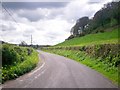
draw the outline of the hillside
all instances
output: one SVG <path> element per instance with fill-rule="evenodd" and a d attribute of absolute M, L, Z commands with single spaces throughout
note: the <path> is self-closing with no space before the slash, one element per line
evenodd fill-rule
<path fill-rule="evenodd" d="M 120 29 L 120 28 L 108 28 L 107 27 L 106 32 L 102 33 L 90 34 L 80 37 L 72 38 L 74 39 L 67 40 L 52 47 L 44 48 L 42 50 L 52 53 L 53 53 L 67 57 L 72 59 L 76 61 L 86 65 L 95 70 L 99 72 L 103 75 L 108 78 L 114 83 L 117 85 L 119 83 L 118 80 L 118 66 L 120 62 L 119 57 L 120 56 L 119 52 L 120 52 L 118 48 L 119 48 L 118 38 L 118 33 Z"/>
<path fill-rule="evenodd" d="M 92 19 L 86 16 L 81 17 L 77 20 L 75 24 L 71 29 L 70 31 L 71 35 L 63 42 L 51 47 L 43 47 L 42 50 L 48 52 L 56 54 L 69 58 L 85 65 L 97 71 L 103 75 L 104 76 L 108 78 L 114 83 L 117 85 L 118 84 L 120 84 L 118 77 L 118 73 L 120 73 L 118 69 L 118 68 L 120 65 L 120 49 L 119 51 L 120 43 L 118 42 L 119 36 L 120 25 L 119 23 L 120 17 L 119 15 L 120 11 L 119 6 L 120 2 L 112 2 L 105 5 L 105 6 L 95 13 Z"/>
<path fill-rule="evenodd" d="M 101 33 L 93 34 L 89 34 L 85 36 L 81 37 L 77 37 L 69 40 L 67 40 L 54 46 L 80 46 L 89 45 L 104 44 L 113 44 L 118 43 L 118 32 L 120 29 L 120 28 L 115 28 L 111 30 L 112 31 Z"/>

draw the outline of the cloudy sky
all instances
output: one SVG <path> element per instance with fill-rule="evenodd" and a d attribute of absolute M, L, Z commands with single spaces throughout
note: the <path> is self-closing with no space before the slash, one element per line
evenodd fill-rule
<path fill-rule="evenodd" d="M 33 40 L 33 44 L 46 45 L 54 45 L 58 43 L 63 42 L 70 34 L 70 30 L 76 22 L 76 20 L 80 18 L 80 17 L 87 16 L 91 18 L 95 13 L 97 11 L 102 8 L 104 4 L 108 2 L 110 2 L 113 0 L 66 0 L 68 1 L 56 2 L 50 2 L 52 1 L 46 2 L 4 2 L 2 3 L 4 8 L 1 8 L 0 15 L 1 19 L 0 26 L 1 30 L 0 31 L 0 40 L 3 40 L 7 42 L 20 44 L 19 43 L 22 41 L 24 41 L 29 44 L 30 44 L 30 39 L 32 34 Z"/>

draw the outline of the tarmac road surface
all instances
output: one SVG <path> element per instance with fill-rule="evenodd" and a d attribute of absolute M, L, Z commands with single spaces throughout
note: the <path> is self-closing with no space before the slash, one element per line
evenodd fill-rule
<path fill-rule="evenodd" d="M 35 69 L 28 73 L 14 80 L 7 81 L 6 83 L 1 86 L 4 88 L 116 88 L 118 87 L 111 83 L 111 81 L 106 78 L 99 73 L 93 70 L 88 67 L 73 60 L 66 58 L 62 56 L 57 55 L 48 53 L 41 51 L 39 51 L 40 55 L 39 53 L 40 60 L 41 59 L 38 65 Z"/>

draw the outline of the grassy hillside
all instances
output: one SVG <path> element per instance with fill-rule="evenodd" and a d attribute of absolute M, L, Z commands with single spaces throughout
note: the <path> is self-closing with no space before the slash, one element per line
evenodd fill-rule
<path fill-rule="evenodd" d="M 61 43 L 56 45 L 57 46 L 80 46 L 88 45 L 92 45 L 96 44 L 94 45 L 99 44 L 106 44 L 113 43 L 111 44 L 118 43 L 118 32 L 120 29 L 120 28 L 117 28 L 109 32 L 99 33 L 95 34 L 91 34 L 81 37 L 74 38 L 70 40 L 67 40 Z"/>
<path fill-rule="evenodd" d="M 120 83 L 118 79 L 118 71 L 119 73 L 118 67 L 120 64 L 120 49 L 119 51 L 120 44 L 118 44 L 118 32 L 120 29 L 120 28 L 109 28 L 111 29 L 108 33 L 107 31 L 103 33 L 89 34 L 85 36 L 81 37 L 79 37 L 64 41 L 65 42 L 56 45 L 52 47 L 44 48 L 42 49 L 45 51 L 52 53 L 58 54 L 72 59 L 76 61 L 86 65 L 93 69 L 94 69 L 102 74 L 106 77 L 110 79 L 113 82 L 117 84 Z"/>

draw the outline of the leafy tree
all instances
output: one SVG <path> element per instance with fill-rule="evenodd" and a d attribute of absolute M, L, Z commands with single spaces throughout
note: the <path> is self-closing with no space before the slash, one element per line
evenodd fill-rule
<path fill-rule="evenodd" d="M 97 24 L 95 26 L 96 28 L 101 26 L 104 27 L 105 25 L 110 23 L 114 20 L 117 20 L 115 21 L 119 22 L 120 18 L 120 0 L 119 2 L 115 2 L 107 3 L 106 6 L 105 4 L 103 8 L 96 12 L 93 18 L 93 23 Z M 115 23 L 118 24 L 119 24 L 119 23 Z"/>
<path fill-rule="evenodd" d="M 86 25 L 88 24 L 89 20 L 89 18 L 87 17 L 83 17 L 78 20 L 79 28 L 80 26 L 82 30 L 84 30 Z"/>
<path fill-rule="evenodd" d="M 85 26 L 88 24 L 89 20 L 89 18 L 87 17 L 83 17 L 79 19 L 78 19 L 76 23 L 72 28 L 71 31 L 72 35 L 76 36 L 80 35 L 79 30 L 85 31 L 83 30 L 85 30 Z"/>
<path fill-rule="evenodd" d="M 81 36 L 94 32 L 98 33 L 96 32 L 105 32 L 101 29 L 104 29 L 108 27 L 113 27 L 111 26 L 119 25 L 120 23 L 120 1 L 116 2 L 112 2 L 105 4 L 103 8 L 102 8 L 93 15 L 95 16 L 91 19 L 88 19 L 90 18 L 85 16 L 77 20 L 75 25 L 72 27 L 71 32 L 70 30 L 72 36 L 69 37 L 70 40 L 71 38 L 72 37 L 72 39 L 74 35 L 75 38 L 77 36 Z"/>
<path fill-rule="evenodd" d="M 20 46 L 27 46 L 27 43 L 24 41 L 23 40 L 20 44 Z"/>

